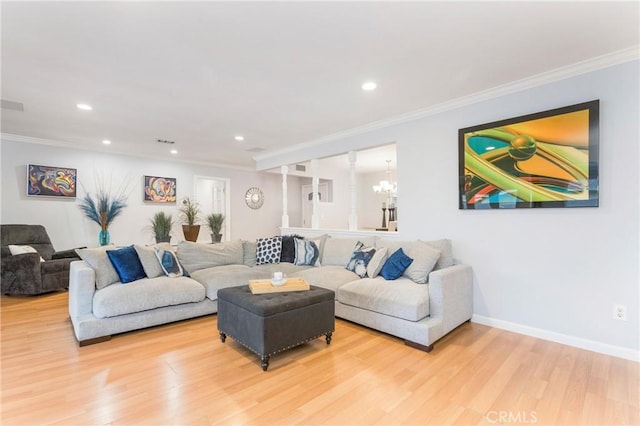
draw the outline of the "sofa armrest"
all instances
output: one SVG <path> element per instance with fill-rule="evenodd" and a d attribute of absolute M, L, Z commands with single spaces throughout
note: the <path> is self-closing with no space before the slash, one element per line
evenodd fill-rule
<path fill-rule="evenodd" d="M 36 253 L 23 253 L 25 254 L 1 256 L 0 261 L 0 281 L 3 294 L 26 294 L 24 295 L 38 294 L 42 286 L 41 269 L 40 254 Z"/>
<path fill-rule="evenodd" d="M 457 265 L 430 272 L 429 278 L 430 316 L 442 318 L 443 333 L 444 335 L 471 318 L 473 307 L 473 272 L 471 266 L 462 264 Z"/>
<path fill-rule="evenodd" d="M 68 303 L 69 313 L 72 320 L 82 315 L 92 314 L 93 303 L 93 299 L 96 288 L 95 285 L 95 272 L 88 264 L 83 261 L 72 261 L 70 265 L 69 284 L 69 299 Z"/>
<path fill-rule="evenodd" d="M 53 260 L 58 259 L 62 259 L 75 258 L 80 259 L 75 250 L 77 249 L 67 249 L 69 250 L 58 251 L 54 252 L 51 259 Z M 83 248 L 87 248 L 85 247 L 80 247 Z"/>

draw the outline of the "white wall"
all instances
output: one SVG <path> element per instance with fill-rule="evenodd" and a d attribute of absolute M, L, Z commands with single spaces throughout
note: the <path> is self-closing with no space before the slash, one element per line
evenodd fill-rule
<path fill-rule="evenodd" d="M 639 173 L 640 66 L 638 61 L 632 61 L 444 112 L 340 139 L 285 155 L 283 161 L 296 161 L 396 141 L 398 158 L 398 198 L 401 208 L 399 233 L 407 239 L 433 239 L 444 237 L 453 239 L 455 257 L 474 267 L 474 318 L 479 321 L 604 352 L 637 358 L 640 347 L 640 326 Z M 535 209 L 458 211 L 458 129 L 466 127 L 588 101 L 600 99 L 600 206 L 596 208 Z M 626 304 L 628 311 L 628 322 L 612 319 L 613 303 Z"/>
<path fill-rule="evenodd" d="M 386 172 L 372 172 L 370 173 L 361 173 L 357 175 L 358 199 L 358 221 L 359 229 L 365 229 L 378 228 L 382 226 L 382 203 L 390 204 L 388 194 L 376 194 L 373 190 L 373 185 L 378 185 L 381 180 L 387 179 Z M 388 225 L 389 213 L 387 210 L 386 215 L 386 222 Z M 394 171 L 393 177 L 395 181 L 396 174 Z"/>
<path fill-rule="evenodd" d="M 55 248 L 60 250 L 80 246 L 97 247 L 99 226 L 85 218 L 80 211 L 76 200 L 26 196 L 26 164 L 36 164 L 76 168 L 78 172 L 78 197 L 84 195 L 83 185 L 88 192 L 95 193 L 95 176 L 113 180 L 113 188 L 117 189 L 125 180 L 130 181 L 128 205 L 110 227 L 111 241 L 119 245 L 155 242 L 148 222 L 156 211 L 163 210 L 178 217 L 178 204 L 172 205 L 149 204 L 143 202 L 143 175 L 151 175 L 177 178 L 177 200 L 193 195 L 194 175 L 230 178 L 231 239 L 251 239 L 278 234 L 281 223 L 282 205 L 281 176 L 268 173 L 237 170 L 167 161 L 160 161 L 51 146 L 2 140 L 0 149 L 1 155 L 1 198 L 0 219 L 2 223 L 43 224 L 47 229 Z M 244 197 L 246 190 L 253 186 L 261 188 L 265 195 L 264 206 L 258 210 L 252 210 L 245 203 Z M 290 198 L 289 206 L 290 214 L 299 215 L 296 210 L 299 203 L 299 185 L 296 178 L 288 181 Z M 180 224 L 174 227 L 172 234 L 173 245 L 184 239 Z M 202 226 L 198 241 L 210 242 L 210 230 Z M 204 212 L 202 220 L 210 212 Z"/>
<path fill-rule="evenodd" d="M 350 209 L 350 180 L 349 173 L 342 170 L 320 166 L 322 171 L 322 177 L 329 176 L 332 182 L 332 192 L 333 196 L 331 202 L 318 202 L 318 212 L 320 227 L 330 229 L 341 229 L 348 228 L 348 217 Z M 312 185 L 312 178 L 301 177 L 300 181 L 302 185 Z M 301 196 L 302 192 L 300 191 L 300 203 L 304 202 Z M 303 226 L 309 228 L 312 226 L 308 223 Z"/>
<path fill-rule="evenodd" d="M 315 146 L 305 152 L 281 157 L 287 163 L 326 156 L 396 141 L 398 157 L 398 198 L 401 208 L 400 235 L 407 239 L 452 238 L 456 258 L 474 267 L 474 317 L 480 320 L 610 353 L 638 353 L 640 346 L 639 310 L 640 254 L 639 162 L 640 68 L 638 60 L 619 65 L 430 116 L 333 141 L 323 148 Z M 600 206 L 596 208 L 494 210 L 458 211 L 458 129 L 474 125 L 587 101 L 600 99 Z M 83 219 L 73 201 L 32 199 L 25 196 L 25 164 L 32 163 L 78 167 L 81 180 L 92 178 L 94 168 L 113 172 L 114 176 L 126 175 L 132 169 L 137 182 L 143 174 L 178 177 L 179 198 L 190 190 L 193 174 L 231 177 L 232 192 L 233 238 L 253 238 L 276 233 L 280 223 L 281 179 L 278 175 L 253 173 L 90 153 L 37 145 L 2 143 L 2 222 L 43 223 L 50 229 L 57 248 L 96 243 L 98 227 Z M 113 239 L 122 244 L 152 240 L 142 230 L 154 208 L 143 204 L 140 186 L 135 186 L 126 220 L 117 220 L 112 229 Z M 244 205 L 244 191 L 250 186 L 261 186 L 266 195 L 264 208 L 253 212 Z M 612 320 L 613 303 L 624 303 L 628 309 L 628 322 Z M 289 180 L 290 209 L 301 191 Z"/>
<path fill-rule="evenodd" d="M 403 225 L 424 234 L 452 236 L 458 257 L 473 265 L 476 275 L 474 294 L 474 314 L 625 348 L 639 349 L 639 236 L 638 108 L 638 61 L 474 105 L 405 126 L 402 138 L 398 138 L 399 170 L 403 204 L 412 203 L 403 210 Z M 457 151 L 456 130 L 463 127 L 581 102 L 600 98 L 600 208 L 469 211 L 457 211 Z M 612 320 L 613 303 L 625 303 L 629 311 L 628 323 Z M 411 187 L 406 182 L 420 182 Z M 433 171 L 423 175 L 419 170 Z"/>

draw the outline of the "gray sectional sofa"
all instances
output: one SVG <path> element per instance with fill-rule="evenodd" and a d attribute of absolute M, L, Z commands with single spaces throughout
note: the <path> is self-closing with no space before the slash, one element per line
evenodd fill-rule
<path fill-rule="evenodd" d="M 472 269 L 469 265 L 454 264 L 450 240 L 424 241 L 397 241 L 371 237 L 355 238 L 334 238 L 325 235 L 316 239 L 316 245 L 320 248 L 319 265 L 297 265 L 286 262 L 256 265 L 256 243 L 238 240 L 221 244 L 205 244 L 182 242 L 175 248 L 178 259 L 190 276 L 172 278 L 145 270 L 150 277 L 123 284 L 115 281 L 105 286 L 105 264 L 99 262 L 92 267 L 85 260 L 71 263 L 69 287 L 69 313 L 76 337 L 81 346 L 109 339 L 111 335 L 209 314 L 217 313 L 217 293 L 220 288 L 245 285 L 252 279 L 270 278 L 275 271 L 282 271 L 289 277 L 303 277 L 312 285 L 335 291 L 336 316 L 404 339 L 406 344 L 429 351 L 435 341 L 472 317 Z M 403 276 L 394 280 L 386 280 L 381 276 L 360 278 L 357 274 L 345 268 L 358 241 L 390 254 L 400 248 L 414 260 Z M 144 251 L 152 249 L 136 247 L 145 266 Z M 431 254 L 430 260 L 423 256 L 425 251 Z M 152 259 L 147 256 L 147 266 Z"/>

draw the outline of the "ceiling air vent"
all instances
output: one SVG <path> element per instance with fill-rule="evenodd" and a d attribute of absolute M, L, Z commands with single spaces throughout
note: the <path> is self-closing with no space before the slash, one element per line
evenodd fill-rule
<path fill-rule="evenodd" d="M 247 150 L 247 152 L 252 152 L 256 153 L 266 151 L 266 149 L 261 147 L 255 147 Z"/>
<path fill-rule="evenodd" d="M 165 140 L 161 139 L 157 139 L 156 141 L 157 143 L 166 144 L 172 145 L 175 144 L 175 141 Z"/>
<path fill-rule="evenodd" d="M 24 107 L 22 103 L 18 102 L 11 101 L 3 99 L 1 99 L 1 108 L 4 109 L 13 110 L 21 112 L 24 112 Z"/>
<path fill-rule="evenodd" d="M 304 165 L 296 164 L 295 169 L 297 171 L 301 172 L 305 172 L 306 170 L 306 166 Z"/>

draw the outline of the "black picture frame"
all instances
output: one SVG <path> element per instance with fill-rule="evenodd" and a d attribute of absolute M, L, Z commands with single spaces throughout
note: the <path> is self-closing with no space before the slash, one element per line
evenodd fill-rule
<path fill-rule="evenodd" d="M 27 196 L 34 197 L 76 198 L 77 192 L 77 169 L 74 168 L 28 164 L 27 167 Z"/>
<path fill-rule="evenodd" d="M 599 207 L 599 99 L 582 103 L 460 129 L 458 133 L 459 163 L 458 173 L 459 181 L 459 210 L 487 209 L 532 208 Z"/>

